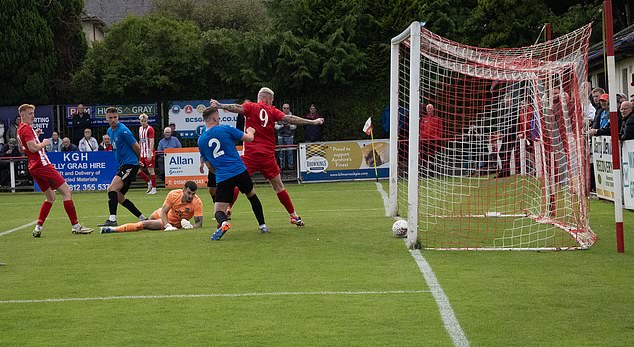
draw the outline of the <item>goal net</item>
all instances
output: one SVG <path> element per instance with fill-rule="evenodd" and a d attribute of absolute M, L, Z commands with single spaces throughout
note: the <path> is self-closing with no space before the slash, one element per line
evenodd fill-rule
<path fill-rule="evenodd" d="M 436 35 L 414 22 L 408 29 L 392 40 L 391 63 L 390 127 L 391 155 L 390 178 L 390 212 L 408 219 L 408 245 L 413 248 L 418 241 L 423 248 L 442 249 L 506 249 L 515 250 L 582 249 L 591 246 L 596 239 L 588 223 L 588 153 L 583 132 L 583 97 L 579 91 L 587 76 L 587 54 L 591 25 L 586 26 L 555 40 L 527 47 L 504 49 L 489 49 L 466 46 Z"/>

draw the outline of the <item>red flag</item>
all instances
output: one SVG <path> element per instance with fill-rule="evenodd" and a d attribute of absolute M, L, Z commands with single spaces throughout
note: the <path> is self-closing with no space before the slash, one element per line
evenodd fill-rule
<path fill-rule="evenodd" d="M 368 135 L 370 135 L 372 130 L 372 124 L 371 117 L 369 117 L 366 122 L 363 128 L 363 132 L 364 132 Z"/>

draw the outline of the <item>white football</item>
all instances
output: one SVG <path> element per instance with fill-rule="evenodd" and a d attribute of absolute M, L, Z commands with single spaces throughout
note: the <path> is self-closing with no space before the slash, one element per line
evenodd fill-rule
<path fill-rule="evenodd" d="M 395 236 L 401 238 L 406 236 L 407 234 L 408 228 L 408 224 L 406 220 L 398 220 L 392 225 L 392 230 Z"/>

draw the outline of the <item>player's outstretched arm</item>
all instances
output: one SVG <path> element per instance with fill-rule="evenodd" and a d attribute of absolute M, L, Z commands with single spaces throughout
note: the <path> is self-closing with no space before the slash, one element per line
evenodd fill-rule
<path fill-rule="evenodd" d="M 38 144 L 33 140 L 27 142 L 27 145 L 30 152 L 35 153 L 36 153 L 43 148 L 44 148 L 49 144 L 49 140 L 48 139 L 44 139 L 43 141 Z"/>
<path fill-rule="evenodd" d="M 299 117 L 292 115 L 284 115 L 281 120 L 291 124 L 300 125 L 319 125 L 323 124 L 324 120 L 323 118 L 319 118 L 312 120 Z"/>
<path fill-rule="evenodd" d="M 214 99 L 210 99 L 210 107 L 226 110 L 235 113 L 244 113 L 244 109 L 242 105 L 236 104 L 223 104 Z"/>

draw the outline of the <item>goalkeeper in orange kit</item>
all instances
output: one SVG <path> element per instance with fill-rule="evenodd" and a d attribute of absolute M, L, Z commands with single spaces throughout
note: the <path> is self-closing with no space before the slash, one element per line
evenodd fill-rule
<path fill-rule="evenodd" d="M 146 229 L 151 230 L 161 230 L 170 231 L 180 229 L 189 229 L 202 227 L 203 221 L 203 207 L 201 199 L 196 195 L 197 185 L 194 181 L 187 181 L 182 189 L 178 189 L 170 191 L 167 196 L 162 207 L 153 212 L 150 219 L 135 223 L 130 223 L 115 227 L 101 227 L 101 233 L 129 232 L 133 232 Z M 194 224 L 189 221 L 193 216 Z"/>

